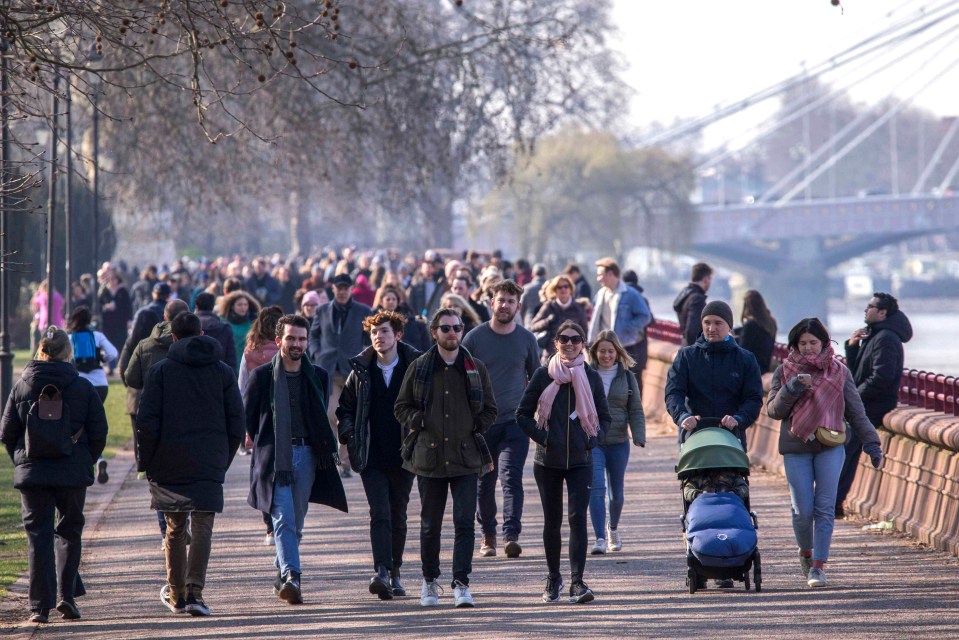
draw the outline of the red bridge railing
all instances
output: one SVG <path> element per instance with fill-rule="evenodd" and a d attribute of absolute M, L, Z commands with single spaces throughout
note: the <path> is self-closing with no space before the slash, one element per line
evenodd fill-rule
<path fill-rule="evenodd" d="M 899 391 L 899 402 L 904 405 L 928 409 L 959 417 L 959 381 L 958 377 L 911 369 L 903 369 Z M 647 329 L 647 337 L 675 344 L 682 344 L 678 323 L 656 320 Z M 788 354 L 786 344 L 776 343 L 773 354 L 774 358 L 784 361 Z"/>

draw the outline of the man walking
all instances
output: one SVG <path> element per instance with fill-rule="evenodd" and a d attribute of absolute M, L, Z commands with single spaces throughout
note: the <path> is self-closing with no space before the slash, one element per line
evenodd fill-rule
<path fill-rule="evenodd" d="M 165 541 L 167 583 L 161 591 L 161 600 L 172 612 L 203 616 L 211 613 L 203 598 L 215 514 L 223 510 L 223 484 L 226 473 L 241 442 L 243 431 L 243 407 L 234 373 L 221 359 L 223 350 L 214 339 L 203 336 L 199 319 L 187 311 L 176 316 L 170 324 L 174 341 L 165 358 L 150 368 L 137 415 L 137 428 L 139 451 L 138 470 L 145 472 L 150 484 L 151 508 L 162 512 L 168 526 Z M 191 520 L 192 540 L 187 554 L 187 536 L 188 516 Z"/>
<path fill-rule="evenodd" d="M 532 268 L 533 279 L 522 288 L 523 292 L 520 297 L 521 319 L 523 326 L 529 327 L 532 321 L 542 304 L 540 297 L 540 292 L 542 288 L 547 281 L 547 270 L 545 265 L 537 262 Z"/>
<path fill-rule="evenodd" d="M 489 372 L 498 411 L 495 422 L 484 435 L 494 463 L 494 473 L 484 474 L 479 481 L 477 519 L 482 529 L 483 537 L 480 553 L 483 557 L 496 556 L 497 508 L 495 490 L 498 477 L 503 491 L 503 525 L 504 551 L 509 558 L 518 558 L 522 551 L 519 540 L 524 502 L 523 473 L 530 441 L 518 425 L 515 414 L 528 382 L 539 365 L 539 350 L 534 335 L 516 322 L 523 290 L 513 280 L 504 280 L 491 287 L 493 317 L 489 322 L 479 325 L 464 338 L 463 345 L 470 353 L 485 364 Z"/>
<path fill-rule="evenodd" d="M 195 299 L 195 313 L 201 322 L 202 329 L 204 334 L 218 341 L 223 349 L 225 363 L 236 371 L 238 360 L 232 328 L 218 317 L 213 311 L 215 304 L 215 296 L 205 291 L 197 295 Z"/>
<path fill-rule="evenodd" d="M 622 281 L 620 267 L 617 262 L 609 257 L 598 260 L 595 264 L 597 271 L 597 280 L 601 286 L 595 297 L 593 314 L 589 328 L 589 340 L 591 344 L 600 332 L 606 330 L 614 331 L 627 351 L 635 360 L 641 356 L 644 349 L 645 329 L 653 317 L 642 294 Z"/>
<path fill-rule="evenodd" d="M 370 533 L 375 574 L 370 581 L 369 591 L 384 600 L 407 595 L 399 576 L 407 537 L 407 511 L 414 475 L 402 467 L 400 448 L 405 434 L 393 411 L 405 373 L 420 352 L 401 341 L 406 318 L 392 311 L 382 311 L 364 320 L 364 330 L 370 334 L 372 346 L 350 360 L 353 368 L 347 379 L 337 410 L 340 440 L 349 450 L 351 467 L 360 475 L 370 509 Z"/>
<path fill-rule="evenodd" d="M 897 299 L 888 293 L 876 292 L 865 308 L 865 328 L 856 329 L 844 345 L 848 368 L 852 373 L 869 420 L 877 429 L 882 427 L 884 416 L 896 408 L 904 363 L 903 344 L 912 338 L 913 332 L 909 319 L 899 308 Z M 836 516 L 842 518 L 845 514 L 843 504 L 855 478 L 862 449 L 862 443 L 852 431 L 845 446 L 846 454 L 837 489 Z"/>
<path fill-rule="evenodd" d="M 440 538 L 448 493 L 452 495 L 455 533 L 453 552 L 452 583 L 455 607 L 471 607 L 475 605 L 469 587 L 475 533 L 474 514 L 476 510 L 478 473 L 492 469 L 492 462 L 482 436 L 498 414 L 486 367 L 459 345 L 464 330 L 462 321 L 453 309 L 441 308 L 433 316 L 430 326 L 436 344 L 413 362 L 406 372 L 395 407 L 396 419 L 410 432 L 403 445 L 404 468 L 416 474 L 421 504 L 421 522 L 420 539 L 423 580 L 421 606 L 435 606 L 439 604 Z"/>
<path fill-rule="evenodd" d="M 346 498 L 337 469 L 339 462 L 335 437 L 327 416 L 330 381 L 326 370 L 303 359 L 308 340 L 309 322 L 301 316 L 286 315 L 277 320 L 276 339 L 279 351 L 270 362 L 254 370 L 245 391 L 246 432 L 254 444 L 249 505 L 272 516 L 276 549 L 275 565 L 278 572 L 273 592 L 289 604 L 302 604 L 299 545 L 309 502 L 323 504 L 347 512 Z"/>
<path fill-rule="evenodd" d="M 682 341 L 682 346 L 688 346 L 695 343 L 701 331 L 700 319 L 703 309 L 706 304 L 706 294 L 711 285 L 713 270 L 707 263 L 696 263 L 691 270 L 691 282 L 682 290 L 674 301 L 673 307 L 677 315 Z"/>
<path fill-rule="evenodd" d="M 363 320 L 373 313 L 370 307 L 354 300 L 351 293 L 352 281 L 350 275 L 340 274 L 333 278 L 334 299 L 318 308 L 309 332 L 309 350 L 314 362 L 330 375 L 332 385 L 326 392 L 329 399 L 328 420 L 335 430 L 337 426 L 336 409 L 345 381 L 351 370 L 350 359 L 361 352 L 364 346 Z M 339 453 L 343 459 L 341 473 L 343 477 L 350 477 L 346 448 Z"/>

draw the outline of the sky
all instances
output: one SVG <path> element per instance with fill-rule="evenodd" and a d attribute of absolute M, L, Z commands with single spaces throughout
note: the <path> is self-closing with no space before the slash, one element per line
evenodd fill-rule
<path fill-rule="evenodd" d="M 842 9 L 822 0 L 613 0 L 613 19 L 620 32 L 609 45 L 621 53 L 628 66 L 622 77 L 636 92 L 632 101 L 630 124 L 640 127 L 652 122 L 669 123 L 676 119 L 706 115 L 717 105 L 736 101 L 801 71 L 804 63 L 811 67 L 876 32 L 893 20 L 915 15 L 921 7 L 942 6 L 947 0 L 842 0 Z M 941 116 L 959 114 L 955 91 L 959 78 L 952 82 L 940 81 L 917 97 L 917 104 Z M 903 78 L 889 72 L 866 87 L 853 92 L 853 98 L 866 102 L 875 101 Z M 959 56 L 959 42 L 949 51 Z M 902 72 L 916 75 L 915 69 Z"/>

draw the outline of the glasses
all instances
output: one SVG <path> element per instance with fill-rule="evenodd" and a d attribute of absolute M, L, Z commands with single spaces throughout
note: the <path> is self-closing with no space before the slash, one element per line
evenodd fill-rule
<path fill-rule="evenodd" d="M 866 309 L 879 309 L 878 305 L 871 304 L 867 304 Z"/>
<path fill-rule="evenodd" d="M 444 333 L 448 333 L 452 332 L 459 333 L 463 328 L 463 324 L 442 324 L 437 327 Z"/>
<path fill-rule="evenodd" d="M 560 335 L 556 338 L 560 344 L 565 344 L 572 343 L 573 345 L 577 345 L 582 344 L 584 340 L 582 336 L 578 335 Z"/>
<path fill-rule="evenodd" d="M 564 285 L 558 285 L 556 286 L 556 290 L 569 290 L 573 288 L 569 285 L 568 285 L 562 284 Z"/>

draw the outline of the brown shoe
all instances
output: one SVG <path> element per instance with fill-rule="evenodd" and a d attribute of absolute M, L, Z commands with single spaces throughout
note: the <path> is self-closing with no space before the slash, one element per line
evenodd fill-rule
<path fill-rule="evenodd" d="M 484 535 L 480 550 L 481 557 L 492 557 L 496 555 L 496 535 Z"/>

